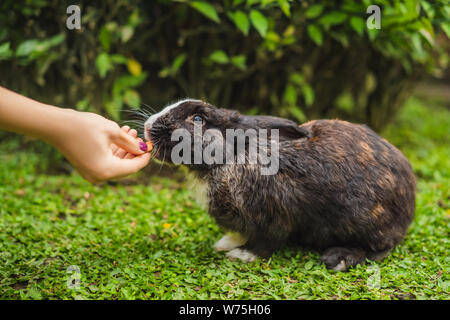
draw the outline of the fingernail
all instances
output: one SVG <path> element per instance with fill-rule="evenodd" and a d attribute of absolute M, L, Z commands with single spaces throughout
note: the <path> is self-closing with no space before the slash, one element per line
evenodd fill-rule
<path fill-rule="evenodd" d="M 139 144 L 140 150 L 146 152 L 148 150 L 147 145 L 145 142 L 139 142 Z"/>

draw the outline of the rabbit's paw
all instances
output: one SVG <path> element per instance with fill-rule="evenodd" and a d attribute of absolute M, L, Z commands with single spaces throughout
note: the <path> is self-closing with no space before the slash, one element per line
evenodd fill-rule
<path fill-rule="evenodd" d="M 241 246 L 245 244 L 246 243 L 246 239 L 244 239 L 241 235 L 237 233 L 232 233 L 234 234 L 230 234 L 224 235 L 219 241 L 218 240 L 214 246 L 214 247 L 216 251 L 229 251 Z"/>
<path fill-rule="evenodd" d="M 365 251 L 361 249 L 355 248 L 332 247 L 324 251 L 320 259 L 324 263 L 328 269 L 332 269 L 338 271 L 346 271 L 351 266 L 355 266 L 359 264 L 363 264 L 365 260 Z"/>
<path fill-rule="evenodd" d="M 234 261 L 237 259 L 238 259 L 246 263 L 256 260 L 257 256 L 251 252 L 247 250 L 238 248 L 235 248 L 227 253 L 226 255 L 230 260 Z"/>

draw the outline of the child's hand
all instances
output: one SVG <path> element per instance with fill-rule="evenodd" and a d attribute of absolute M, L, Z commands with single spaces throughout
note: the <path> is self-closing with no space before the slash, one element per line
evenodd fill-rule
<path fill-rule="evenodd" d="M 133 154 L 128 152 L 124 149 L 113 143 L 111 146 L 111 148 L 113 155 L 121 159 L 132 159 L 136 156 Z M 143 142 L 142 138 L 137 138 L 137 131 L 134 129 L 130 129 L 130 127 L 128 126 L 124 126 L 120 128 L 122 129 L 121 130 L 128 134 L 139 142 Z"/>
<path fill-rule="evenodd" d="M 69 109 L 65 109 L 43 104 L 0 87 L 0 128 L 37 137 L 46 141 L 59 149 L 86 180 L 96 182 L 128 175 L 136 172 L 149 163 L 150 155 L 147 151 L 148 146 L 140 139 L 136 138 L 137 132 L 127 127 L 120 128 L 116 123 L 94 113 L 82 112 Z"/>
<path fill-rule="evenodd" d="M 84 178 L 91 182 L 98 182 L 131 174 L 138 171 L 148 164 L 151 155 L 147 151 L 147 145 L 139 138 L 137 138 L 137 131 L 126 126 L 121 128 L 114 122 L 92 113 L 78 112 L 70 110 L 70 125 L 63 133 L 49 139 L 49 142 L 57 147 L 77 169 Z"/>

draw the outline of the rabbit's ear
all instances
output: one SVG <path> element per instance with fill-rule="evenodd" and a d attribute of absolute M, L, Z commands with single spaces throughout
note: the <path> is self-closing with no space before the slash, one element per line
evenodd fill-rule
<path fill-rule="evenodd" d="M 299 139 L 304 137 L 308 137 L 309 134 L 307 130 L 299 126 L 294 122 L 290 120 L 285 119 L 271 116 L 256 116 L 255 119 L 259 128 L 264 128 L 269 130 L 274 129 L 279 129 L 279 134 L 280 140 L 294 140 Z"/>
<path fill-rule="evenodd" d="M 282 123 L 275 125 L 269 129 L 279 129 L 279 136 L 281 140 L 296 140 L 301 138 L 308 137 L 308 131 L 303 128 L 300 127 L 294 122 L 287 120 L 287 123 Z"/>

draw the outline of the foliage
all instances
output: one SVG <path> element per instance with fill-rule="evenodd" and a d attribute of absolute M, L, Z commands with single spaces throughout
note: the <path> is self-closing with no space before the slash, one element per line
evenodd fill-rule
<path fill-rule="evenodd" d="M 36 172 L 36 164 L 47 162 L 40 152 L 21 148 L 18 139 L 5 139 L 0 144 L 0 252 L 0 299 L 269 299 L 448 299 L 450 286 L 448 249 L 450 244 L 449 237 L 450 158 L 449 141 L 450 113 L 448 109 L 414 99 L 409 101 L 396 122 L 387 129 L 385 137 L 396 143 L 411 160 L 414 170 L 419 177 L 416 216 L 405 240 L 388 258 L 381 262 L 372 262 L 343 273 L 326 270 L 319 262 L 318 253 L 291 249 L 281 250 L 268 260 L 261 259 L 249 264 L 229 261 L 223 254 L 214 251 L 213 244 L 222 234 L 213 221 L 195 202 L 196 194 L 183 183 L 160 178 L 151 180 L 149 185 L 113 185 L 93 186 L 77 175 L 44 175 Z M 69 289 L 67 283 L 70 274 L 65 270 L 72 265 L 79 266 L 81 273 L 80 289 Z M 381 286 L 373 288 L 367 284 L 378 269 Z"/>
<path fill-rule="evenodd" d="M 82 16 L 82 30 L 66 29 L 66 3 L 54 0 L 28 1 L 24 4 L 11 0 L 4 0 L 0 5 L 0 66 L 3 72 L 2 84 L 53 103 L 104 113 L 116 119 L 122 118 L 122 109 L 137 108 L 144 102 L 160 107 L 170 101 L 187 95 L 205 99 L 220 106 L 236 108 L 252 113 L 273 113 L 301 121 L 316 117 L 340 117 L 368 123 L 377 130 L 389 121 L 406 96 L 411 84 L 424 70 L 439 76 L 449 60 L 445 50 L 448 42 L 443 33 L 450 34 L 450 7 L 447 0 L 412 0 L 390 1 L 386 0 L 302 1 L 276 0 L 232 0 L 210 1 L 170 0 L 146 1 L 138 0 L 93 2 L 79 0 Z M 382 8 L 381 30 L 366 28 L 367 7 L 374 4 Z"/>

